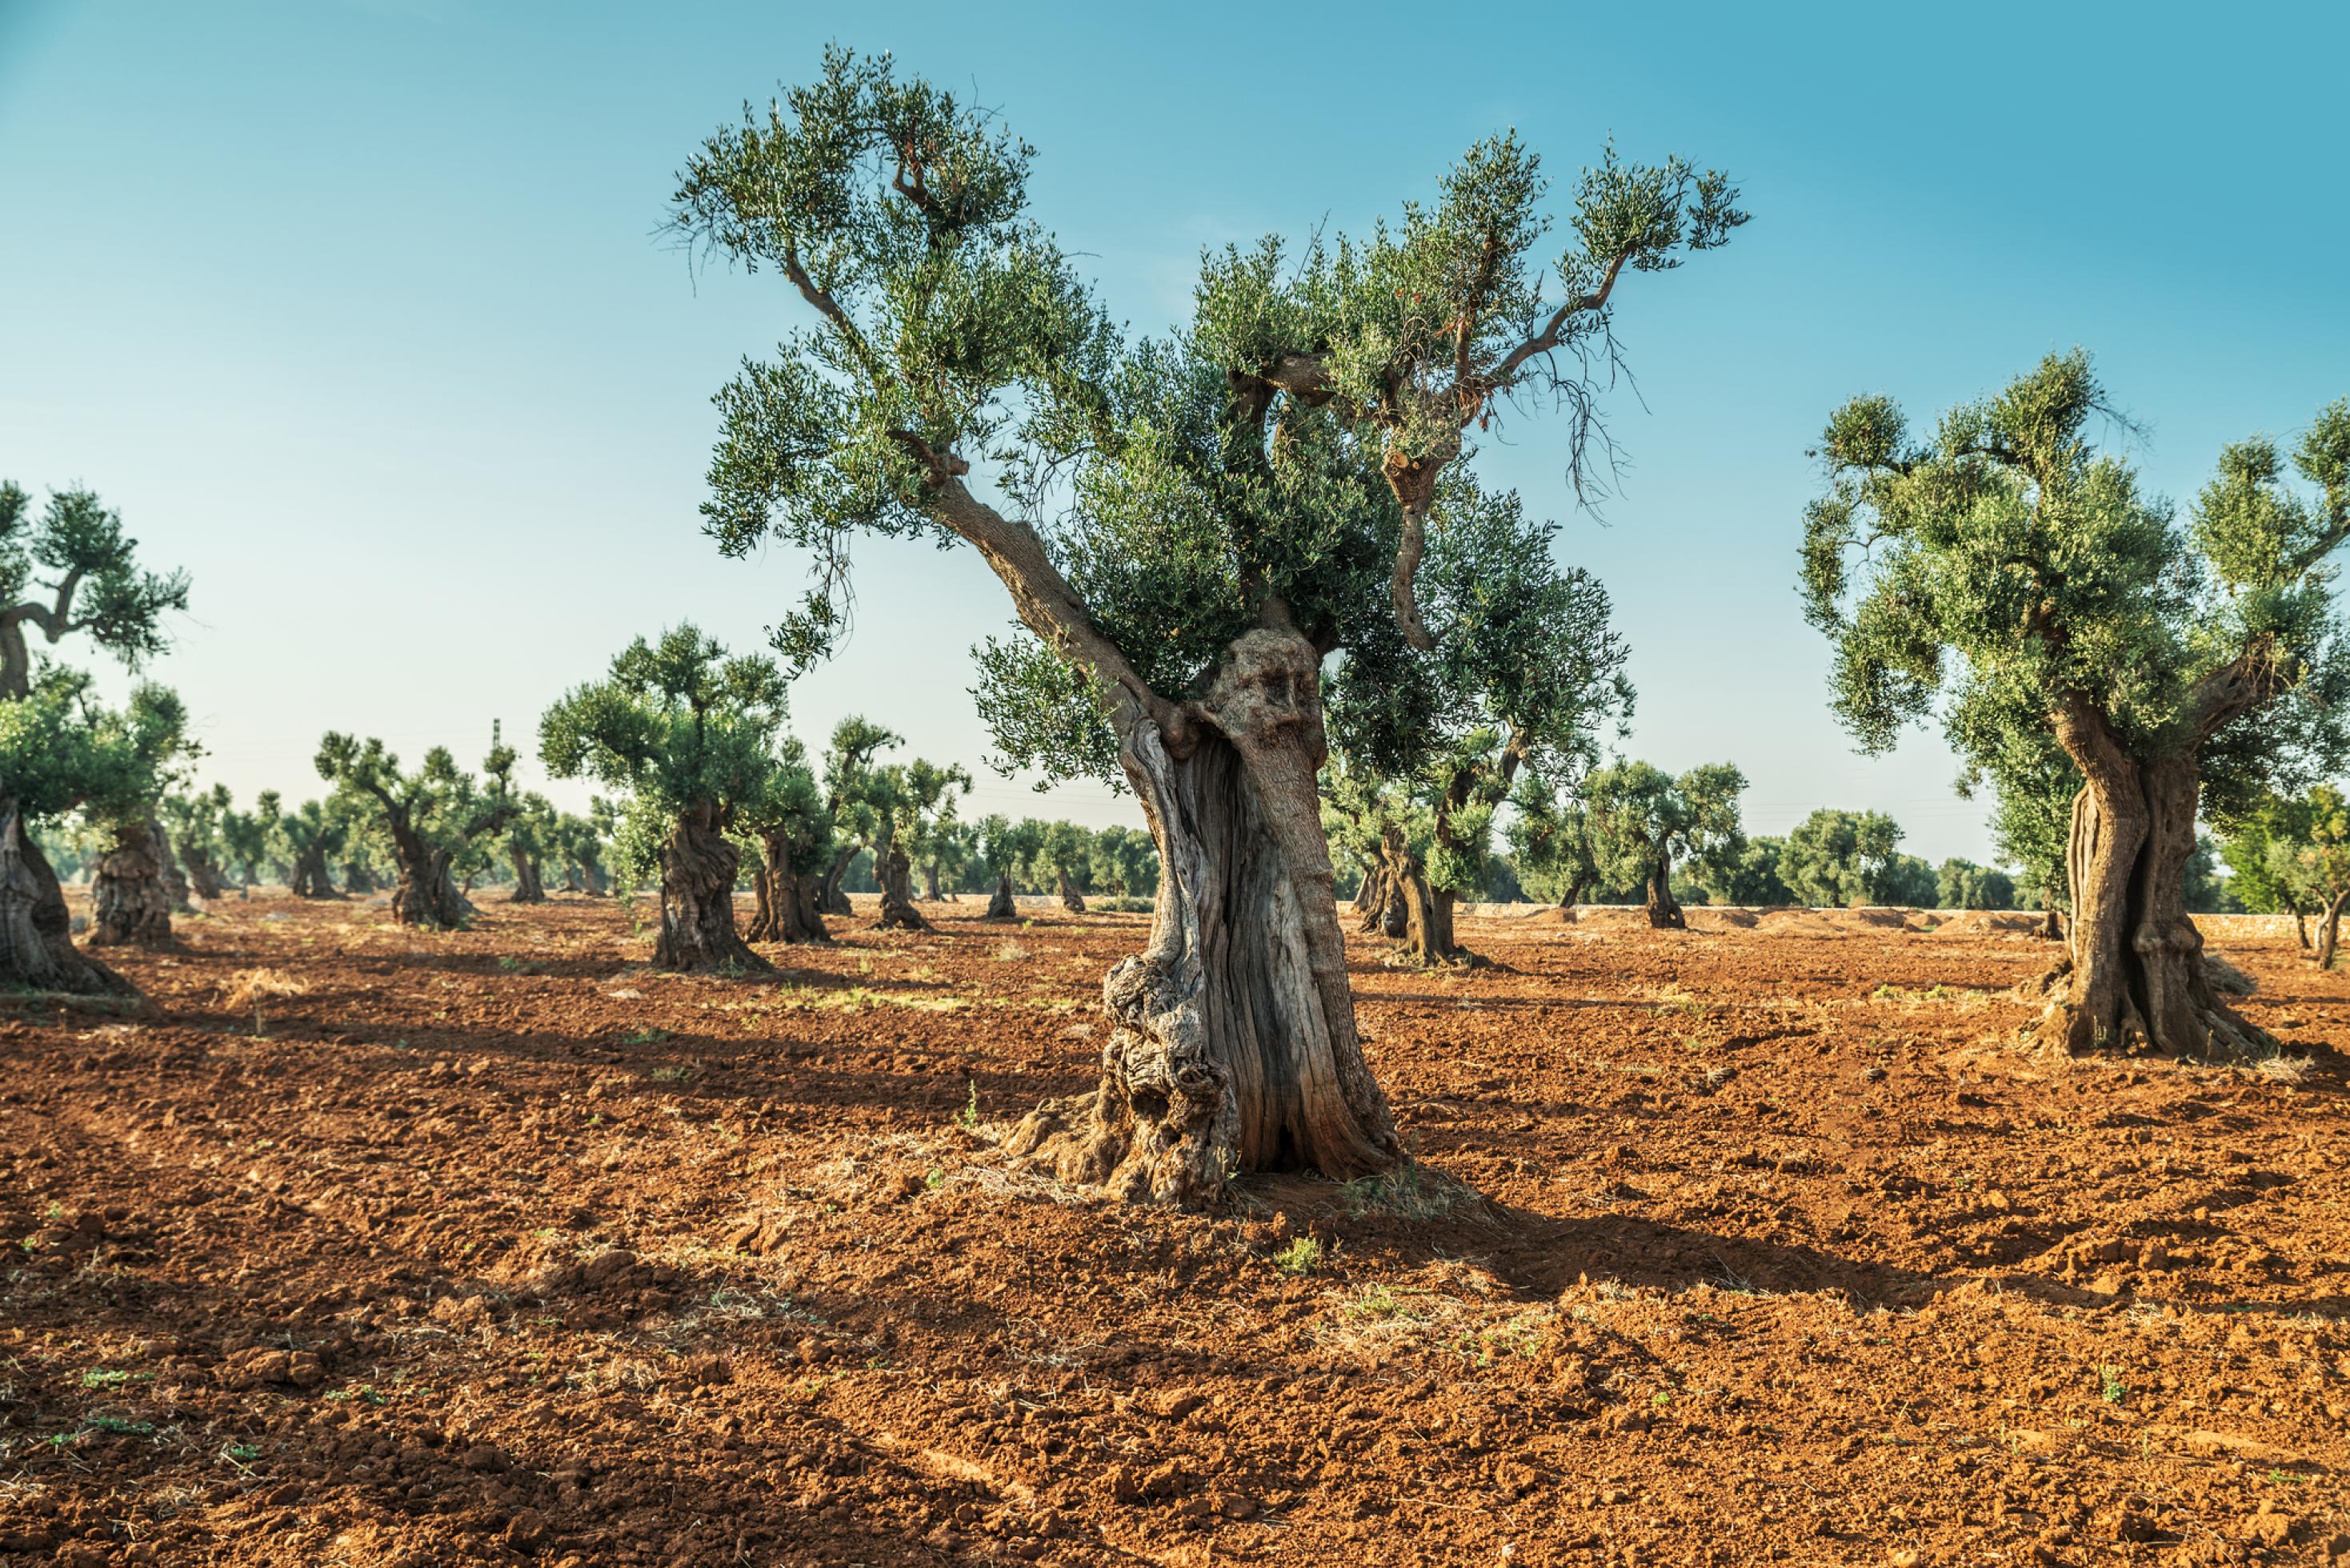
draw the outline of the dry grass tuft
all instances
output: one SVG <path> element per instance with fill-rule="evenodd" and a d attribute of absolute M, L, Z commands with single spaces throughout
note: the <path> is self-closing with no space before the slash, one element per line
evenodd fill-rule
<path fill-rule="evenodd" d="M 231 976 L 224 988 L 224 1002 L 226 1006 L 236 1011 L 257 1007 L 265 1000 L 302 996 L 309 992 L 307 983 L 280 971 L 263 967 L 238 971 Z"/>

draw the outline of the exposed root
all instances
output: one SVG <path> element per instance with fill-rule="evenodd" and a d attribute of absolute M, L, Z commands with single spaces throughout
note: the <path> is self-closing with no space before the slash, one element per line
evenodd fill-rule
<path fill-rule="evenodd" d="M 2047 999 L 2041 1017 L 2023 1030 L 2024 1039 L 2035 1046 L 2070 1056 L 2100 1054 L 2167 1055 L 2174 1059 L 2247 1065 L 2276 1058 L 2282 1048 L 2280 1043 L 2219 1000 L 2221 992 L 2248 995 L 2253 983 L 2232 965 L 2218 960 L 2204 960 L 2211 995 L 2192 1009 L 2198 1037 L 2186 1042 L 2158 1042 L 2151 1038 L 2137 1004 L 2125 1000 L 2116 1026 L 2097 1035 L 2087 1048 L 2074 1046 L 2081 1033 L 2074 968 L 2068 957 L 2037 978 L 2020 982 L 2010 994 L 2019 1000 Z M 2225 981 L 2209 967 L 2216 963 L 2233 980 Z"/>

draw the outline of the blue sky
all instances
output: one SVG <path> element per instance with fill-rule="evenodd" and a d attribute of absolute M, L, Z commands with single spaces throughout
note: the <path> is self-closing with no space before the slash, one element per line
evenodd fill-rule
<path fill-rule="evenodd" d="M 1633 750 L 1671 768 L 1728 758 L 1750 774 L 1749 827 L 1779 832 L 1818 804 L 1888 809 L 1920 854 L 1988 856 L 1980 810 L 1951 794 L 1952 760 L 1932 733 L 1882 759 L 1856 758 L 1825 711 L 1825 648 L 1801 621 L 1792 585 L 1800 512 L 1816 482 L 1804 451 L 1835 402 L 1880 389 L 1926 414 L 2080 342 L 2148 433 L 2137 453 L 2154 485 L 2185 500 L 2225 440 L 2293 430 L 2350 386 L 2350 211 L 2342 199 L 2347 7 L 2113 5 L 1825 6 L 1530 7 L 466 5 L 458 0 L 82 5 L 0 0 L 0 473 L 36 487 L 87 483 L 116 503 L 157 559 L 194 572 L 195 607 L 161 672 L 188 696 L 217 780 L 312 794 L 309 755 L 328 727 L 380 733 L 410 758 L 437 741 L 478 758 L 494 717 L 525 736 L 548 701 L 635 635 L 689 616 L 743 648 L 797 594 L 797 560 L 723 561 L 697 529 L 713 389 L 796 317 L 773 278 L 692 273 L 657 236 L 676 167 L 741 102 L 809 74 L 826 40 L 881 50 L 993 106 L 1038 149 L 1037 208 L 1139 330 L 1181 314 L 1201 246 L 1322 224 L 1358 230 L 1430 184 L 1474 138 L 1514 124 L 1565 182 L 1612 135 L 1629 158 L 1680 153 L 1738 174 L 1755 218 L 1728 249 L 1624 291 L 1619 327 L 1640 385 L 1613 405 L 1631 467 L 1603 520 L 1572 510 L 1548 418 L 1530 414 L 1488 442 L 1483 471 L 1564 521 L 1562 553 L 1611 587 L 1641 694 Z M 969 554 L 869 545 L 860 552 L 863 636 L 795 690 L 797 728 L 815 741 L 844 712 L 868 711 L 933 757 L 980 758 L 966 649 L 1009 618 L 1001 590 Z M 1136 821 L 1131 804 L 982 775 L 975 807 Z"/>

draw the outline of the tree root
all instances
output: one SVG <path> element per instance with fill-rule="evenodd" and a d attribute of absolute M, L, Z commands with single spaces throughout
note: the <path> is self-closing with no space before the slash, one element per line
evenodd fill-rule
<path fill-rule="evenodd" d="M 2249 994 L 2252 982 L 2230 963 L 2207 958 L 2204 972 L 2210 996 L 2192 1008 L 2199 1039 L 2183 1042 L 2153 1040 L 2135 1002 L 2125 1000 L 2116 1027 L 2099 1033 L 2091 1046 L 2074 1046 L 2080 1029 L 2072 961 L 2067 956 L 2037 977 L 2018 983 L 2009 994 L 2020 1001 L 2046 1000 L 2042 1015 L 2022 1031 L 2023 1038 L 2036 1048 L 2060 1053 L 2069 1057 L 2096 1054 L 2158 1055 L 2183 1061 L 2248 1064 L 2272 1059 L 2282 1050 L 2281 1043 L 2218 1000 L 2220 992 Z"/>

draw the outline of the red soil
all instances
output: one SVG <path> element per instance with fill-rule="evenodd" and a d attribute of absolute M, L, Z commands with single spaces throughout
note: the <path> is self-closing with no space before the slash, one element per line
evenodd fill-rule
<path fill-rule="evenodd" d="M 2242 1010 L 2290 1045 L 2262 1070 L 2032 1056 L 2012 1043 L 2031 1009 L 2003 993 L 2046 962 L 2043 945 L 1992 923 L 1787 913 L 1668 935 L 1607 914 L 1469 919 L 1462 933 L 1495 967 L 1422 975 L 1355 955 L 1364 1032 L 1423 1174 L 1385 1189 L 1258 1180 L 1216 1217 L 1106 1207 L 1002 1168 L 992 1142 L 1035 1099 L 1090 1086 L 1101 971 L 1140 941 L 1143 918 L 1045 915 L 1009 930 L 943 908 L 938 935 L 875 934 L 861 916 L 834 950 L 778 950 L 780 986 L 660 977 L 613 904 L 487 909 L 476 929 L 439 939 L 395 930 L 380 908 L 256 898 L 182 924 L 189 950 L 123 961 L 160 1008 L 137 1019 L 0 998 L 0 1562 L 294 1564 L 919 1563 L 2239 1563 L 2350 1555 L 2350 1193 L 2344 1076 L 2350 980 L 2300 962 L 2289 935 L 2220 939 L 2260 987 Z"/>

